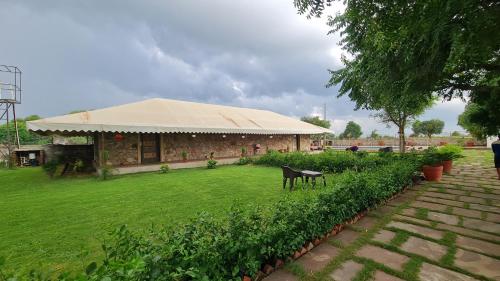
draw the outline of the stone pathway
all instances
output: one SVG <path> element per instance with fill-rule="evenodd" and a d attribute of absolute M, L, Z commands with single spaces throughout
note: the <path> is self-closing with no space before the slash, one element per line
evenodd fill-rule
<path fill-rule="evenodd" d="M 435 183 L 428 182 L 410 189 L 384 206 L 373 211 L 354 225 L 348 227 L 294 262 L 289 264 L 268 276 L 265 281 L 331 280 L 342 281 L 354 280 L 359 281 L 367 280 L 384 281 L 401 280 L 418 281 L 449 281 L 500 280 L 500 183 L 493 168 L 482 166 L 483 159 L 476 157 L 453 169 L 452 175 L 445 175 L 441 182 Z"/>

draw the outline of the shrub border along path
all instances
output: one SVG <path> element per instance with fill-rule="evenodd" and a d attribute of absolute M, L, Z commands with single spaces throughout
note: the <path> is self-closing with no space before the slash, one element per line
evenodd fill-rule
<path fill-rule="evenodd" d="M 427 183 L 413 187 L 384 206 L 372 211 L 368 215 L 338 234 L 298 259 L 268 276 L 264 281 L 290 281 L 349 280 L 362 281 L 366 280 L 387 281 L 408 280 L 413 281 L 430 279 L 455 281 L 484 280 L 500 280 L 500 184 L 493 168 L 484 168 L 481 162 L 458 166 L 451 175 L 445 176 L 440 183 Z"/>

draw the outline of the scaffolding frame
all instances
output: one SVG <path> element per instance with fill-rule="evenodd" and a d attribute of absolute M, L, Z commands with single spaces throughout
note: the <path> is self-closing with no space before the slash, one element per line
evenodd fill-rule
<path fill-rule="evenodd" d="M 5 121 L 7 132 L 5 141 L 3 141 L 0 145 L 6 148 L 7 153 L 8 161 L 11 161 L 12 155 L 15 149 L 14 147 L 20 148 L 20 141 L 16 115 L 16 105 L 21 104 L 22 98 L 22 73 L 19 67 L 7 65 L 0 65 L 0 125 Z M 10 126 L 13 122 L 14 126 L 14 139 L 12 139 Z M 5 152 L 0 151 L 3 155 Z"/>

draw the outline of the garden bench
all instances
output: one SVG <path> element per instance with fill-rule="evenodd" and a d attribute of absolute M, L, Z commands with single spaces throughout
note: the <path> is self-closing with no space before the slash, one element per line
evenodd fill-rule
<path fill-rule="evenodd" d="M 295 184 L 297 183 L 297 179 L 299 178 L 302 180 L 302 184 L 304 184 L 304 178 L 302 172 L 293 169 L 288 166 L 282 166 L 283 176 L 283 189 L 285 189 L 287 180 L 290 179 L 290 190 L 292 190 L 295 182 Z"/>
<path fill-rule="evenodd" d="M 315 187 L 316 185 L 316 178 L 318 177 L 322 177 L 324 186 L 326 187 L 326 182 L 324 174 L 321 172 L 306 170 L 304 170 L 300 172 L 303 173 L 301 174 L 305 177 L 306 185 L 308 182 L 310 177 L 311 179 L 312 187 Z"/>

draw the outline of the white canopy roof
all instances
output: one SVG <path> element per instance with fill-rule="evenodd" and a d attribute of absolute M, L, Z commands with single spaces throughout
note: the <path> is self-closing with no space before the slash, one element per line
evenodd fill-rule
<path fill-rule="evenodd" d="M 143 101 L 101 109 L 31 121 L 27 122 L 28 129 L 36 132 L 47 133 L 81 133 L 96 132 L 151 133 L 222 133 L 229 134 L 233 133 L 246 134 L 310 134 L 331 133 L 331 130 L 320 127 L 289 117 L 275 113 L 270 111 L 200 103 L 156 98 Z"/>

